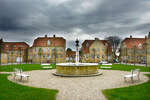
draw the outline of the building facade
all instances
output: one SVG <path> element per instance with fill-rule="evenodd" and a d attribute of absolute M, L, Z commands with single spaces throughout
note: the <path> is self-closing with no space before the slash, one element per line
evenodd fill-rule
<path fill-rule="evenodd" d="M 103 60 L 110 62 L 112 62 L 112 49 L 110 43 L 105 40 L 100 40 L 97 38 L 94 39 L 96 40 L 85 40 L 82 44 L 82 50 L 81 48 L 82 56 L 81 61 L 84 62 L 88 62 L 92 63 L 97 62 L 97 63 L 101 61 L 105 61 Z"/>
<path fill-rule="evenodd" d="M 1 53 L 1 62 L 2 64 L 9 63 L 23 63 L 27 62 L 27 57 L 28 53 L 27 55 L 28 51 L 27 53 L 29 46 L 27 43 L 23 42 L 3 42 L 2 38 L 1 40 L 1 51 L 0 49 Z"/>
<path fill-rule="evenodd" d="M 28 62 L 37 63 L 58 63 L 65 62 L 65 56 L 66 40 L 62 37 L 56 37 L 55 35 L 52 37 L 47 37 L 47 35 L 44 36 L 46 37 L 39 37 L 36 39 L 35 39 L 33 44 L 32 47 L 31 46 L 28 50 L 29 54 L 28 52 Z"/>
<path fill-rule="evenodd" d="M 145 64 L 147 61 L 147 64 L 150 64 L 150 32 L 148 36 L 149 37 L 145 36 L 145 38 L 133 38 L 132 35 L 128 38 L 126 38 L 121 42 L 120 53 L 120 60 L 121 62 L 130 63 L 140 63 Z"/>

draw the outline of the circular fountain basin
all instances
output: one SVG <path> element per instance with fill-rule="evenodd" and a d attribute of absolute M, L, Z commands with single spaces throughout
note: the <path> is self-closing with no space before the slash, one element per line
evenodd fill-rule
<path fill-rule="evenodd" d="M 56 73 L 55 71 L 54 75 L 61 76 L 72 76 L 70 77 L 76 76 L 74 77 L 81 76 L 96 76 L 102 74 L 98 72 L 98 64 L 96 63 L 76 63 L 78 64 L 74 63 L 59 63 L 57 64 L 56 65 Z"/>

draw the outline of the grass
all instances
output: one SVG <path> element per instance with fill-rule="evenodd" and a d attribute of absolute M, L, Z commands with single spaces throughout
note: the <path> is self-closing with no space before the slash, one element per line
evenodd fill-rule
<path fill-rule="evenodd" d="M 114 64 L 110 67 L 112 67 L 112 69 L 104 69 L 107 70 L 118 70 L 127 71 L 131 71 L 133 69 L 137 69 L 137 68 L 141 69 L 142 72 L 150 72 L 150 67 L 140 66 L 129 65 L 119 64 Z M 99 68 L 102 66 L 110 66 L 108 65 L 101 65 L 100 63 Z"/>
<path fill-rule="evenodd" d="M 13 68 L 20 68 L 24 71 L 38 70 L 44 70 L 42 69 L 40 64 L 18 64 L 16 65 L 6 65 L 0 66 L 0 72 L 5 72 L 3 71 L 8 72 L 12 72 L 13 70 Z M 52 68 L 55 68 L 55 64 L 52 64 L 50 65 L 54 67 Z"/>
<path fill-rule="evenodd" d="M 150 100 L 150 80 L 148 82 L 138 85 L 126 87 L 113 89 L 107 89 L 102 91 L 105 96 L 106 96 L 108 100 Z M 150 74 L 148 74 L 146 75 L 150 78 Z"/>
<path fill-rule="evenodd" d="M 17 84 L 12 82 L 7 79 L 7 76 L 10 74 L 0 74 L 0 100 L 55 100 L 56 98 L 56 94 L 59 92 L 56 90 L 52 90 L 48 89 L 40 88 L 29 87 Z"/>

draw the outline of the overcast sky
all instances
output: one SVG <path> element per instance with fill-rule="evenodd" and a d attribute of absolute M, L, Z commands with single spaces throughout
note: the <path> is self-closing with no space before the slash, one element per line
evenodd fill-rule
<path fill-rule="evenodd" d="M 39 36 L 43 36 L 46 34 L 49 36 L 53 36 L 54 33 L 57 36 L 63 36 L 67 41 L 67 47 L 73 47 L 73 42 L 75 38 L 79 38 L 81 42 L 85 39 L 93 39 L 96 37 L 103 39 L 108 36 L 116 35 L 122 38 L 129 36 L 131 34 L 136 37 L 143 37 L 149 33 L 150 29 L 150 0 L 0 0 L 0 36 L 6 41 L 26 41 L 31 47 L 33 40 Z"/>

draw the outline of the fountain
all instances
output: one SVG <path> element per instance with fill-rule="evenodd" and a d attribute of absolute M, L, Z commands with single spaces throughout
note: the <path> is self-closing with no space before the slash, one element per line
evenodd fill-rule
<path fill-rule="evenodd" d="M 79 60 L 79 41 L 80 40 L 76 39 L 76 56 L 75 63 L 60 63 L 56 64 L 56 72 L 52 74 L 59 76 L 68 76 L 66 77 L 70 76 L 72 77 L 87 76 L 96 76 L 102 74 L 98 72 L 98 64 L 96 63 L 80 63 Z"/>

